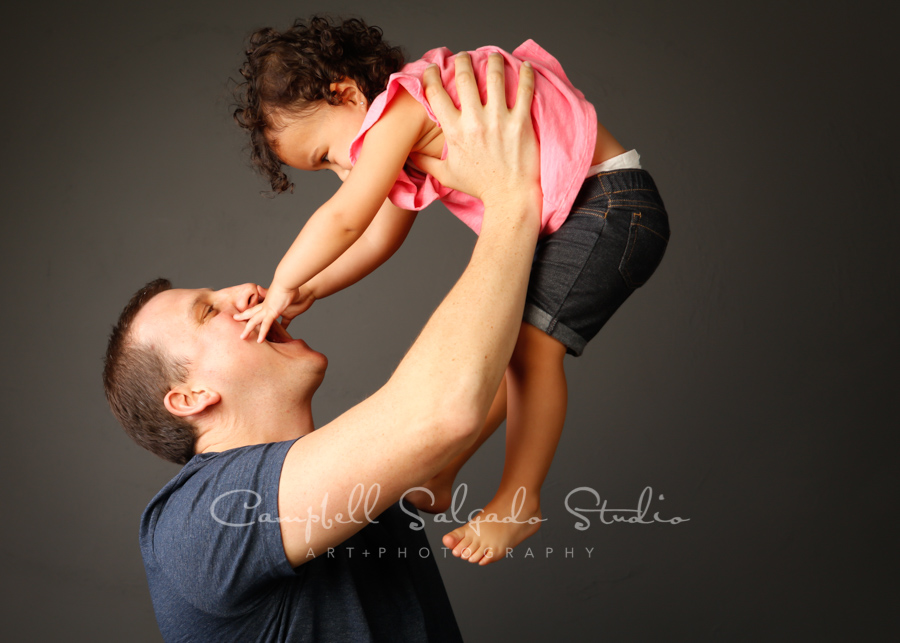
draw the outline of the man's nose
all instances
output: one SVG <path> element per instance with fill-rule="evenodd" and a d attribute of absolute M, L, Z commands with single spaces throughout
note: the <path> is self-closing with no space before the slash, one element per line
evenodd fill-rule
<path fill-rule="evenodd" d="M 229 288 L 219 291 L 226 300 L 226 302 L 234 306 L 238 312 L 242 312 L 256 305 L 259 301 L 258 286 L 252 283 L 247 283 Z"/>

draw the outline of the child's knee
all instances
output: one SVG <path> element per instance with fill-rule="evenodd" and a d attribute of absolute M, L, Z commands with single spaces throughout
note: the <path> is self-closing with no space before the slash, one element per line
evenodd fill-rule
<path fill-rule="evenodd" d="M 510 363 L 510 369 L 512 373 L 519 376 L 550 377 L 564 377 L 563 362 L 566 352 L 566 348 L 563 344 L 532 325 L 523 322 Z"/>

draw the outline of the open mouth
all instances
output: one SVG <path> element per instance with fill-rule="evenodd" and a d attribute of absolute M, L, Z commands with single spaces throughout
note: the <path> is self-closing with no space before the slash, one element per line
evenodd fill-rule
<path fill-rule="evenodd" d="M 269 343 L 287 343 L 295 340 L 291 337 L 288 333 L 279 323 L 275 322 L 271 326 L 265 338 Z"/>

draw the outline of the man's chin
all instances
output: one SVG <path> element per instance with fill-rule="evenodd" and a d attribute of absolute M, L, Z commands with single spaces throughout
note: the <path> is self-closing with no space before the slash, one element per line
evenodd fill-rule
<path fill-rule="evenodd" d="M 326 356 L 312 348 L 303 339 L 298 338 L 285 342 L 280 342 L 279 345 L 301 354 L 308 359 L 315 359 L 321 362 L 321 368 L 323 372 L 327 366 L 328 361 Z"/>

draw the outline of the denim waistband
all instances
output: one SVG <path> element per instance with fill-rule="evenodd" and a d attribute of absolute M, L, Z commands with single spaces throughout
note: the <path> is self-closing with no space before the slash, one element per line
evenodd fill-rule
<path fill-rule="evenodd" d="M 625 190 L 630 190 L 643 189 L 657 191 L 657 187 L 650 174 L 646 170 L 640 169 L 625 169 L 601 173 L 592 178 L 599 181 L 605 193 L 613 193 Z"/>
<path fill-rule="evenodd" d="M 616 200 L 614 195 L 627 192 L 642 191 L 652 192 L 658 195 L 658 190 L 651 176 L 645 169 L 623 169 L 607 172 L 603 172 L 587 178 L 583 184 L 575 200 L 575 204 L 591 198 L 595 198 L 602 194 L 606 194 L 612 201 Z"/>

